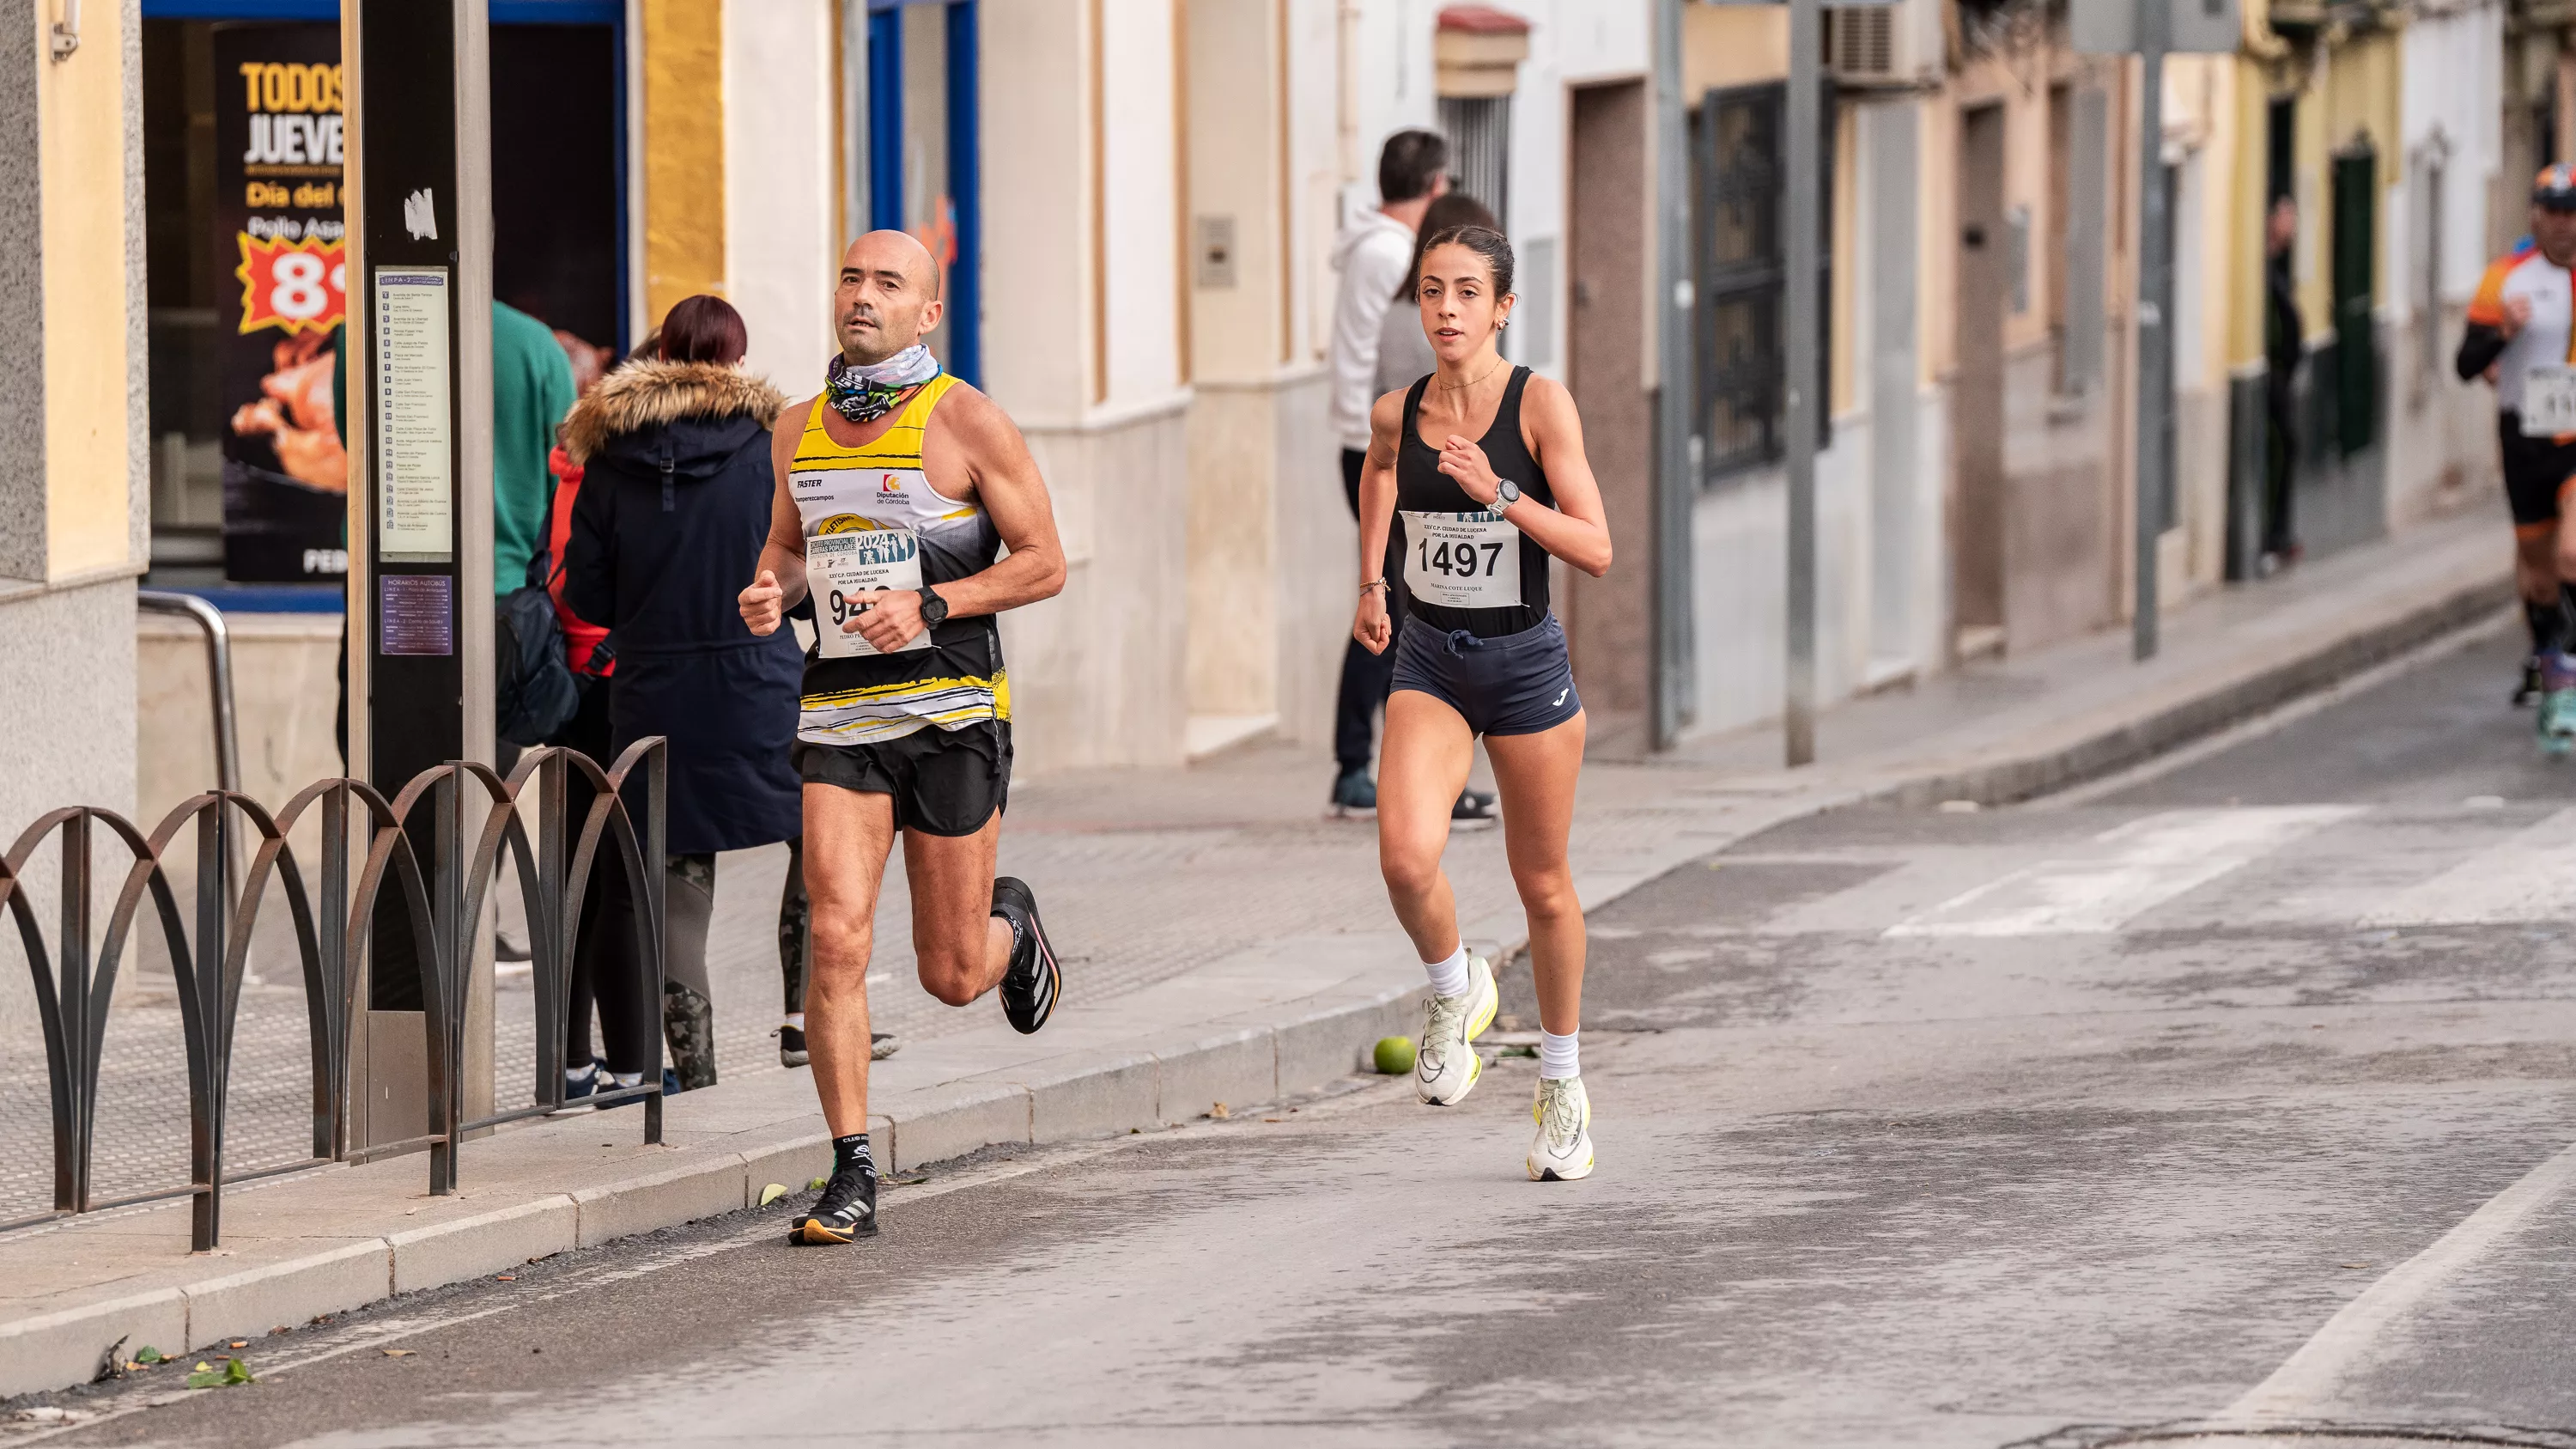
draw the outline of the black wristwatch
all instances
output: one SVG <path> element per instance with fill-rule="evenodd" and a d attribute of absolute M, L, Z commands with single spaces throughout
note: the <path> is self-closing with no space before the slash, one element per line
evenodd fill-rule
<path fill-rule="evenodd" d="M 921 617 L 925 627 L 935 626 L 946 620 L 949 615 L 949 604 L 928 585 L 919 590 L 922 598 Z"/>

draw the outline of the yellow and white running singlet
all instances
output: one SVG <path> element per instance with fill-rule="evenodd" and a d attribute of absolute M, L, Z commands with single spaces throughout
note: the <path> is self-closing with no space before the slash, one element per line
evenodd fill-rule
<path fill-rule="evenodd" d="M 957 379 L 943 373 L 918 389 L 886 432 L 869 444 L 850 448 L 831 439 L 823 421 L 828 402 L 817 397 L 802 430 L 790 470 L 790 485 L 806 537 L 891 531 L 897 552 L 917 552 L 923 584 L 950 582 L 989 569 L 999 556 L 999 536 L 980 503 L 949 499 L 933 491 L 923 471 L 922 441 L 931 412 Z M 1009 718 L 1008 688 L 997 632 L 990 617 L 952 618 L 931 630 L 931 648 L 829 659 L 808 651 L 797 738 L 809 744 L 855 746 L 896 739 L 932 725 L 950 732 Z M 822 581 L 809 570 L 809 594 L 823 595 Z M 827 611 L 817 608 L 819 630 L 835 628 Z"/>

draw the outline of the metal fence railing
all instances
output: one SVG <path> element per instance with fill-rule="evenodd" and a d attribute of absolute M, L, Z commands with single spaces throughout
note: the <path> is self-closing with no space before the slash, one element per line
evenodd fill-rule
<path fill-rule="evenodd" d="M 662 1003 L 666 742 L 654 736 L 634 743 L 610 768 L 563 747 L 529 749 L 506 779 L 480 763 L 449 762 L 418 774 L 391 801 L 363 782 L 337 777 L 307 786 L 274 815 L 238 790 L 218 789 L 181 802 L 147 835 L 114 811 L 81 805 L 51 812 L 30 825 L 0 857 L 0 902 L 14 919 L 32 977 L 52 1095 L 53 1211 L 0 1224 L 0 1231 L 99 1210 L 184 1196 L 193 1197 L 192 1247 L 200 1252 L 218 1246 L 225 1185 L 352 1159 L 350 1043 L 380 905 L 400 901 L 423 1006 L 429 1106 L 420 1136 L 366 1147 L 367 1157 L 426 1146 L 432 1194 L 456 1190 L 459 1145 L 467 1133 L 565 1107 L 564 1031 L 583 897 L 602 843 L 614 844 L 611 868 L 625 871 L 649 1011 Z M 102 1053 L 119 972 L 146 921 L 158 924 L 172 970 L 185 1052 L 190 1135 L 188 1182 L 101 1201 L 90 1190 Z M 311 1155 L 228 1177 L 224 1156 L 227 1095 L 243 979 L 261 906 L 273 883 L 285 898 L 302 973 L 311 1061 Z M 467 996 L 474 939 L 506 852 L 529 917 L 536 1012 L 533 1101 L 469 1120 L 465 1107 Z M 591 1095 L 584 1105 L 642 1099 L 646 1142 L 661 1139 L 660 1034 L 643 1085 Z M 50 838 L 57 840 L 56 925 L 49 939 L 26 874 Z M 197 863 L 188 910 L 164 866 L 164 852 L 191 834 Z M 96 918 L 104 877 L 93 856 L 122 847 L 128 862 L 102 927 Z M 288 837 L 318 810 L 319 871 L 306 870 Z M 590 784 L 593 798 L 578 823 L 569 820 L 569 788 L 576 777 Z M 225 868 L 237 838 L 252 849 L 236 883 Z M 520 806 L 532 789 L 536 826 L 532 840 Z"/>

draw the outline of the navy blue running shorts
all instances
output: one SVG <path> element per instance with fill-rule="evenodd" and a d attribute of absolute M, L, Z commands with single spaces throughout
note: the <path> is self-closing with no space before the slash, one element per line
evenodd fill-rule
<path fill-rule="evenodd" d="M 1443 631 L 1408 617 L 1396 640 L 1392 690 L 1413 690 L 1432 695 L 1456 709 L 1476 735 L 1536 734 L 1573 720 L 1584 708 L 1574 683 L 1565 636 L 1553 613 L 1537 626 L 1509 635 L 1482 639 L 1465 631 Z"/>

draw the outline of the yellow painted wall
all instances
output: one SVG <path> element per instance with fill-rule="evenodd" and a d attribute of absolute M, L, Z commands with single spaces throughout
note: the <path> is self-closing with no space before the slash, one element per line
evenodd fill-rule
<path fill-rule="evenodd" d="M 2229 300 L 2225 361 L 2231 370 L 2261 362 L 2264 356 L 2265 306 L 2265 257 L 2263 233 L 2268 179 L 2268 107 L 2273 94 L 2265 64 L 2248 57 L 2235 61 L 2233 175 L 2230 187 L 2227 292 Z"/>
<path fill-rule="evenodd" d="M 1684 8 L 1683 87 L 1686 100 L 1692 104 L 1708 88 L 1784 80 L 1788 69 L 1788 17 L 1785 5 L 1689 5 Z"/>
<path fill-rule="evenodd" d="M 2338 149 L 2357 135 L 2368 135 L 2377 148 L 2377 190 L 2374 231 L 2384 235 L 2386 192 L 2400 180 L 2403 158 L 2400 106 L 2401 54 L 2398 35 L 2375 31 L 2337 48 L 2328 66 L 2326 142 Z M 2374 246 L 2374 302 L 2386 299 L 2388 258 L 2386 246 Z M 2316 316 L 2330 320 L 2330 299 L 2319 301 Z M 2330 269 L 2320 269 L 2327 274 L 2322 279 L 2330 286 Z"/>
<path fill-rule="evenodd" d="M 2245 211 L 2246 152 L 2241 149 L 2241 63 L 2232 56 L 2172 57 L 2168 101 L 2187 100 L 2200 172 L 2199 232 L 2177 239 L 2178 248 L 2192 248 L 2199 262 L 2202 347 L 2195 367 L 2214 386 L 2223 381 L 2234 354 L 2234 330 L 2240 310 L 2237 279 L 2240 238 L 2259 232 L 2260 177 L 2251 196 L 2256 212 L 2249 218 Z"/>
<path fill-rule="evenodd" d="M 643 0 L 643 155 L 645 314 L 657 322 L 675 302 L 697 293 L 724 293 L 726 274 L 722 0 Z"/>
<path fill-rule="evenodd" d="M 2294 60 L 2288 69 L 2242 58 L 2235 65 L 2232 209 L 2230 311 L 2227 351 L 2230 366 L 2250 365 L 2263 357 L 2265 264 L 2263 232 L 2269 180 L 2269 104 L 2287 84 L 2297 83 L 2294 194 L 2300 209 L 2300 236 L 2294 258 L 2297 295 L 2311 341 L 2333 332 L 2332 281 L 2333 200 L 2333 155 L 2365 135 L 2377 150 L 2374 232 L 2384 237 L 2388 189 L 2399 183 L 2403 170 L 2400 114 L 2400 37 L 2376 31 L 2336 44 L 2316 72 Z M 2385 301 L 2389 288 L 2387 248 L 2375 243 L 2374 301 Z"/>
<path fill-rule="evenodd" d="M 125 245 L 121 12 L 115 4 L 84 6 L 82 46 L 65 60 L 39 59 L 48 556 L 48 577 L 59 578 L 127 564 L 130 554 Z M 45 57 L 52 6 L 35 6 L 38 54 Z"/>

